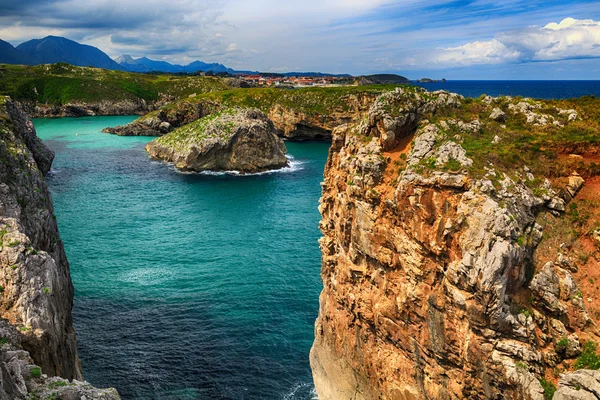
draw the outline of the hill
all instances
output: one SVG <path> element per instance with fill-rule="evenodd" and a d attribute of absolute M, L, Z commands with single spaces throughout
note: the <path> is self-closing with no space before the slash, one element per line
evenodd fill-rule
<path fill-rule="evenodd" d="M 12 46 L 10 43 L 0 40 L 0 63 L 15 64 L 30 65 L 34 64 L 34 60 L 28 55 Z"/>
<path fill-rule="evenodd" d="M 128 55 L 122 55 L 115 60 L 118 63 L 127 70 L 134 72 L 155 72 L 178 73 L 187 73 L 206 72 L 211 71 L 216 73 L 225 72 L 233 74 L 236 71 L 218 63 L 206 63 L 198 60 L 186 65 L 172 64 L 168 62 L 152 60 L 146 57 L 135 59 Z"/>
<path fill-rule="evenodd" d="M 25 42 L 16 47 L 16 48 L 31 57 L 35 64 L 50 64 L 62 62 L 77 66 L 90 66 L 100 68 L 116 70 L 125 70 L 125 68 L 118 64 L 102 51 L 92 46 L 80 44 L 76 42 L 62 37 L 49 36 L 42 39 L 36 39 Z"/>
<path fill-rule="evenodd" d="M 61 105 L 76 102 L 89 102 L 132 100 L 137 101 L 154 102 L 160 99 L 171 99 L 218 90 L 231 89 L 226 80 L 218 78 L 197 76 L 183 76 L 143 74 L 86 67 L 79 67 L 60 63 L 51 65 L 23 66 L 0 64 L 0 94 L 11 96 L 14 100 L 35 102 L 41 104 Z"/>

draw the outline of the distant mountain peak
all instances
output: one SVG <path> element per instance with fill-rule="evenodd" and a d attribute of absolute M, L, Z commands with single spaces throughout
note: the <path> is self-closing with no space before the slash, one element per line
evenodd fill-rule
<path fill-rule="evenodd" d="M 85 45 L 63 37 L 55 36 L 48 36 L 41 39 L 36 39 L 25 42 L 19 45 L 16 49 L 28 55 L 33 60 L 32 64 L 52 64 L 62 62 L 77 66 L 90 66 L 100 68 L 115 70 L 125 70 L 125 68 L 113 60 L 106 54 L 99 49 L 89 45 Z"/>
<path fill-rule="evenodd" d="M 138 62 L 129 55 L 122 55 L 114 59 L 116 62 L 122 65 L 125 64 L 139 64 Z"/>

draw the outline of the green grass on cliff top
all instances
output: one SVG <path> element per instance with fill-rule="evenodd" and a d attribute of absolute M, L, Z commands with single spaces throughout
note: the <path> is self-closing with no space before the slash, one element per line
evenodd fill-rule
<path fill-rule="evenodd" d="M 163 75 L 144 74 L 105 70 L 91 67 L 77 67 L 61 63 L 49 65 L 29 66 L 8 65 L 0 64 L 0 95 L 7 95 L 17 100 L 25 100 L 34 101 L 45 104 L 58 105 L 79 101 L 84 102 L 96 102 L 106 100 L 112 101 L 141 99 L 147 101 L 154 101 L 159 99 L 161 93 L 179 98 L 212 91 L 229 89 L 224 79 L 212 77 Z"/>
<path fill-rule="evenodd" d="M 235 132 L 235 124 L 231 119 L 226 116 L 233 116 L 241 110 L 234 108 L 227 108 L 183 126 L 162 137 L 155 139 L 156 143 L 170 148 L 176 150 L 183 150 L 193 143 L 197 144 L 204 140 L 215 138 L 224 140 L 228 140 Z"/>
<path fill-rule="evenodd" d="M 302 113 L 309 115 L 327 115 L 336 112 L 346 112 L 351 111 L 348 99 L 353 96 L 370 95 L 374 98 L 384 92 L 395 89 L 399 85 L 373 85 L 367 86 L 319 87 L 293 89 L 269 88 L 243 88 L 200 94 L 196 96 L 184 98 L 169 104 L 156 111 L 147 114 L 137 119 L 141 121 L 155 117 L 161 112 L 196 113 L 198 103 L 211 102 L 228 107 L 256 108 L 268 114 L 272 107 L 279 105 L 290 111 Z"/>
<path fill-rule="evenodd" d="M 512 171 L 521 166 L 528 166 L 536 176 L 554 177 L 567 176 L 574 170 L 584 175 L 594 176 L 600 173 L 600 164 L 580 161 L 564 160 L 559 157 L 570 154 L 595 155 L 600 154 L 600 99 L 592 96 L 566 100 L 536 100 L 543 108 L 537 111 L 552 116 L 559 120 L 564 126 L 559 127 L 552 124 L 537 126 L 527 123 L 524 115 L 510 111 L 508 105 L 528 100 L 518 97 L 510 100 L 503 98 L 492 106 L 504 110 L 509 117 L 503 124 L 489 119 L 490 108 L 482 102 L 483 96 L 475 99 L 465 99 L 460 109 L 448 109 L 429 117 L 431 123 L 437 123 L 443 120 L 456 119 L 468 122 L 478 119 L 482 124 L 482 130 L 476 133 L 462 132 L 455 127 L 445 134 L 449 137 L 460 136 L 461 145 L 474 162 L 471 172 L 477 175 L 485 174 L 485 168 L 491 163 L 502 171 Z M 567 122 L 567 116 L 559 114 L 556 108 L 576 110 L 579 116 L 576 121 Z M 501 139 L 497 144 L 493 140 L 497 135 Z"/>

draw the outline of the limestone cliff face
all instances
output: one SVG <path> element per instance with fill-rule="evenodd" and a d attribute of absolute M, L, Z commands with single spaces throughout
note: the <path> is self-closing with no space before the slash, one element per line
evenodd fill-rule
<path fill-rule="evenodd" d="M 471 159 L 464 148 L 468 140 L 481 141 L 484 122 L 458 119 L 465 100 L 460 96 L 441 92 L 429 93 L 414 89 L 401 89 L 379 97 L 361 124 L 336 127 L 326 168 L 320 210 L 322 214 L 322 278 L 324 286 L 310 359 L 319 399 L 544 399 L 544 390 L 539 381 L 564 360 L 580 354 L 577 332 L 595 335 L 595 328 L 560 248 L 554 248 L 546 264 L 538 266 L 534 254 L 544 232 L 537 220 L 542 213 L 559 213 L 582 186 L 583 178 L 571 177 L 562 195 L 547 182 L 534 180 L 526 166 L 514 166 L 514 171 L 505 173 L 490 162 L 478 173 L 475 169 L 480 161 Z M 556 348 L 556 343 L 568 337 L 573 356 L 568 357 Z M 488 113 L 494 111 L 492 101 L 476 106 Z"/>
<path fill-rule="evenodd" d="M 47 105 L 38 103 L 22 102 L 18 105 L 30 118 L 47 118 L 70 117 L 97 116 L 134 115 L 143 115 L 164 105 L 164 101 L 151 102 L 147 102 L 142 99 L 137 100 L 103 101 L 86 103 L 78 102 L 60 105 Z"/>
<path fill-rule="evenodd" d="M 273 123 L 278 135 L 285 139 L 295 141 L 318 140 L 331 140 L 331 134 L 333 129 L 341 124 L 354 123 L 364 117 L 375 100 L 377 95 L 370 93 L 365 93 L 358 95 L 347 95 L 344 99 L 344 109 L 323 105 L 327 110 L 321 113 L 304 111 L 301 105 L 292 106 L 279 104 L 276 99 L 274 103 L 267 102 L 260 107 Z M 124 136 L 162 136 L 174 130 L 225 108 L 229 106 L 227 101 L 215 101 L 185 99 L 165 106 L 123 126 L 105 128 L 103 132 Z M 321 101 L 316 94 L 313 99 L 310 94 L 306 94 L 304 101 L 317 104 Z"/>
<path fill-rule="evenodd" d="M 182 170 L 199 172 L 206 171 L 235 171 L 243 173 L 254 173 L 286 167 L 289 163 L 285 155 L 286 149 L 282 139 L 277 136 L 272 122 L 260 111 L 251 109 L 232 108 L 223 110 L 201 119 L 185 126 L 151 142 L 146 146 L 146 150 L 152 157 L 174 163 L 177 168 Z"/>
<path fill-rule="evenodd" d="M 358 95 L 349 95 L 344 99 L 346 106 L 344 109 L 332 109 L 328 112 L 323 114 L 302 112 L 291 107 L 285 107 L 279 104 L 272 105 L 268 113 L 269 117 L 273 122 L 280 135 L 286 139 L 294 141 L 317 140 L 331 140 L 332 131 L 336 127 L 343 124 L 353 123 L 357 122 L 364 117 L 375 100 L 377 96 L 373 94 L 365 94 Z"/>

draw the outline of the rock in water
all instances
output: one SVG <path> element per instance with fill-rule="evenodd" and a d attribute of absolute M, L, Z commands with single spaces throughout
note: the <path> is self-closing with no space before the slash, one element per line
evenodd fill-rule
<path fill-rule="evenodd" d="M 181 170 L 198 172 L 207 171 L 237 171 L 243 173 L 253 173 L 278 169 L 288 166 L 289 162 L 285 155 L 286 148 L 282 140 L 278 138 L 273 124 L 264 113 L 253 109 L 230 108 L 211 115 L 184 126 L 166 135 L 151 142 L 146 146 L 146 150 L 152 157 L 174 163 L 177 168 Z"/>

